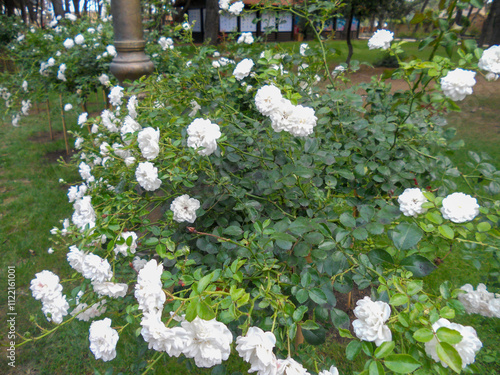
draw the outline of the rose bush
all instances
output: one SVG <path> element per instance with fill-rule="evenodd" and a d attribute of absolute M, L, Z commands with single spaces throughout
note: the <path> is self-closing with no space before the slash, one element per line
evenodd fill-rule
<path fill-rule="evenodd" d="M 155 40 L 158 61 L 172 61 L 168 68 L 125 88 L 114 85 L 109 98 L 113 107 L 95 118 L 83 117 L 79 126 L 89 125 L 93 131 L 77 133 L 79 152 L 74 162 L 83 180 L 67 192 L 76 212 L 53 231 L 56 249 L 69 249 L 68 262 L 74 271 L 64 291 L 57 276 L 44 270 L 32 281 L 34 297 L 42 301 L 47 319 L 64 325 L 74 319 L 93 320 L 90 335 L 92 353 L 106 361 L 126 355 L 114 349 L 123 331 L 140 336 L 155 353 L 146 372 L 165 354 L 190 358 L 199 368 L 219 365 L 229 357 L 232 347 L 251 366 L 249 371 L 264 374 L 338 373 L 328 358 L 314 355 L 300 344 L 302 337 L 308 345 L 321 345 L 332 325 L 350 341 L 346 349 L 347 360 L 365 353 L 365 373 L 444 373 L 446 366 L 457 372 L 472 364 L 481 345 L 473 329 L 450 322 L 474 297 L 458 298 L 464 291 L 448 282 L 441 286 L 439 295 L 432 295 L 420 279 L 435 270 L 434 259 L 445 258 L 450 251 L 462 252 L 464 258 L 486 256 L 498 263 L 500 203 L 494 198 L 500 191 L 500 172 L 475 153 L 470 153 L 473 177 L 458 169 L 445 154 L 459 147 L 441 114 L 457 107 L 453 100 L 460 100 L 462 86 L 439 87 L 456 65 L 449 58 L 434 55 L 438 45 L 449 42 L 444 31 L 422 46 L 434 45 L 430 61 L 400 61 L 400 67 L 386 75 L 406 80 L 409 90 L 392 93 L 389 84 L 382 79 L 345 89 L 345 68 L 329 71 L 321 38 L 318 47 L 302 48 L 294 53 L 239 44 L 221 54 L 214 47 L 198 46 L 189 55 L 178 48 L 165 48 Z M 369 295 L 356 304 L 353 336 L 348 314 L 337 307 L 337 297 L 355 289 L 369 289 Z M 476 70 L 483 50 L 464 42 L 460 50 L 460 69 Z M 403 43 L 394 43 L 379 34 L 370 45 L 399 56 Z M 310 16 L 306 8 L 291 8 L 314 24 L 319 18 L 325 22 L 335 8 L 323 2 L 324 12 Z M 457 191 L 456 177 L 464 180 L 471 191 Z M 191 29 L 173 29 L 189 39 Z"/>

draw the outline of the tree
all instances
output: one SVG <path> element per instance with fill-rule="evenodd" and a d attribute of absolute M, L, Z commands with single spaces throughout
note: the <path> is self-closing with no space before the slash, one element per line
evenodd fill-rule
<path fill-rule="evenodd" d="M 219 26 L 219 9 L 218 0 L 206 0 L 206 17 L 204 25 L 205 27 L 204 33 L 204 37 L 205 41 L 210 41 L 211 44 L 216 44 L 218 40 Z"/>
<path fill-rule="evenodd" d="M 491 4 L 490 10 L 486 19 L 483 25 L 481 35 L 478 42 L 479 46 L 481 46 L 484 44 L 490 45 L 500 44 L 500 0 L 494 0 Z"/>
<path fill-rule="evenodd" d="M 62 0 L 51 0 L 53 7 L 54 11 L 54 15 L 57 17 L 58 16 L 64 17 L 64 11 L 63 7 Z"/>

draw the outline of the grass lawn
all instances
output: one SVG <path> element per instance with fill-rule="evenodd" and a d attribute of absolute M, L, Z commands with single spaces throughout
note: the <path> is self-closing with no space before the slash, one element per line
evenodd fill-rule
<path fill-rule="evenodd" d="M 59 110 L 54 99 L 51 114 L 56 132 L 55 141 L 48 138 L 47 112 L 32 110 L 31 116 L 24 118 L 22 127 L 13 128 L 10 123 L 0 123 L 0 248 L 1 252 L 0 265 L 0 283 L 6 285 L 6 270 L 8 266 L 16 266 L 16 327 L 19 334 L 28 337 L 40 334 L 31 321 L 49 329 L 53 327 L 43 317 L 40 302 L 32 298 L 29 283 L 35 273 L 47 268 L 61 275 L 68 275 L 72 272 L 62 252 L 48 254 L 47 249 L 51 246 L 49 230 L 73 212 L 66 195 L 69 184 L 79 181 L 80 177 L 75 169 L 54 162 L 55 155 L 64 154 L 64 142 L 61 135 L 62 126 L 59 117 Z M 38 342 L 28 344 L 17 349 L 16 369 L 7 366 L 5 355 L 0 358 L 0 374 L 49 374 L 56 375 L 111 374 L 107 369 L 120 363 L 123 368 L 115 368 L 113 375 L 121 371 L 125 374 L 142 373 L 146 362 L 153 354 L 147 347 L 141 337 L 135 339 L 134 332 L 124 331 L 131 340 L 120 340 L 118 347 L 119 358 L 111 364 L 96 361 L 88 348 L 88 330 L 90 323 L 81 322 L 63 327 L 54 334 Z M 448 114 L 449 125 L 457 128 L 459 138 L 465 139 L 467 149 L 479 152 L 486 151 L 494 157 L 492 161 L 499 169 L 500 151 L 500 107 L 500 90 L 490 92 L 485 89 L 478 89 L 477 93 L 464 101 L 463 112 Z M 455 319 L 461 324 L 474 326 L 484 346 L 477 359 L 482 374 L 500 373 L 500 319 L 466 316 Z M 444 280 L 451 280 L 454 286 L 458 287 L 468 282 L 474 285 L 483 281 L 483 271 L 479 271 L 458 256 L 452 253 L 435 273 L 426 278 L 426 283 L 437 289 Z M 160 359 L 157 374 L 210 374 L 211 370 L 186 370 L 185 364 L 177 364 L 177 359 L 166 359 L 165 355 Z M 344 359 L 344 346 L 332 341 L 326 348 L 336 360 L 342 374 L 350 374 L 356 365 Z M 365 41 L 354 41 L 355 52 L 361 56 L 370 55 L 365 61 L 374 62 L 379 52 L 373 53 L 367 49 Z M 248 366 L 234 359 L 229 362 L 229 372 L 238 371 L 245 373 Z M 5 292 L 0 295 L 0 316 L 7 316 L 7 297 Z M 76 127 L 77 110 L 66 114 L 71 129 Z M 452 156 L 460 165 L 467 160 L 466 151 L 461 151 Z M 5 330 L 7 324 L 3 324 L 0 329 L 3 345 L 7 342 Z M 95 104 L 89 111 L 97 111 L 103 108 L 100 104 Z M 331 42 L 335 48 L 342 48 L 343 42 Z M 65 285 L 65 295 L 72 289 Z M 490 87 L 498 87 L 498 83 L 489 83 Z M 298 43 L 291 44 L 292 48 L 298 48 Z M 339 57 L 333 64 L 343 61 Z M 341 58 L 347 52 L 343 48 Z"/>

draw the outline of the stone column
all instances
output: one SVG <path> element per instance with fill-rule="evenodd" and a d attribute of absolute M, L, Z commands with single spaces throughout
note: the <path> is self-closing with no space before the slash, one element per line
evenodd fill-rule
<path fill-rule="evenodd" d="M 117 53 L 110 66 L 110 71 L 122 84 L 124 80 L 128 80 L 133 81 L 145 75 L 149 75 L 153 72 L 154 66 L 148 56 L 144 53 L 145 43 L 143 36 L 142 18 L 139 0 L 111 0 L 111 9 L 115 38 L 114 46 L 115 46 Z"/>

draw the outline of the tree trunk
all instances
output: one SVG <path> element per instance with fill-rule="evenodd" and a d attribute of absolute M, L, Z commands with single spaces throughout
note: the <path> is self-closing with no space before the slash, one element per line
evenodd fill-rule
<path fill-rule="evenodd" d="M 500 0 L 495 0 L 492 5 L 492 10 L 490 11 L 493 11 L 493 7 L 495 10 L 492 22 L 492 31 L 491 36 L 489 42 L 488 41 L 489 46 L 495 45 L 499 45 L 500 43 Z"/>
<path fill-rule="evenodd" d="M 70 0 L 65 0 L 65 13 L 71 13 L 70 2 Z"/>
<path fill-rule="evenodd" d="M 206 18 L 204 24 L 204 40 L 209 42 L 213 45 L 217 44 L 218 40 L 219 26 L 219 9 L 218 0 L 207 0 L 206 3 L 207 8 L 206 9 Z"/>
<path fill-rule="evenodd" d="M 372 34 L 374 33 L 375 16 L 375 15 L 376 14 L 372 14 L 372 16 L 370 18 L 370 22 L 369 33 Z"/>
<path fill-rule="evenodd" d="M 80 17 L 80 0 L 72 0 L 74 8 L 75 8 L 75 13 L 77 17 Z"/>
<path fill-rule="evenodd" d="M 60 16 L 64 17 L 64 11 L 63 7 L 62 0 L 51 0 L 53 6 L 54 12 L 55 17 Z"/>
<path fill-rule="evenodd" d="M 346 40 L 348 48 L 348 55 L 346 61 L 346 63 L 349 67 L 353 52 L 353 48 L 352 44 L 351 37 L 352 24 L 354 16 L 354 9 L 352 5 L 351 6 L 349 10 L 349 17 L 347 23 L 347 28 L 346 32 L 347 32 Z"/>
<path fill-rule="evenodd" d="M 487 17 L 483 25 L 480 37 L 478 43 L 479 48 L 484 44 L 490 44 L 493 34 L 494 30 L 495 20 L 497 21 L 497 28 L 500 28 L 500 23 L 497 16 L 500 16 L 500 0 L 494 0 L 491 5 L 491 7 Z"/>

